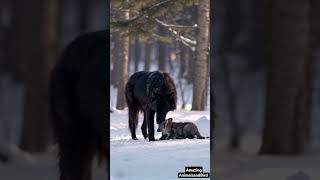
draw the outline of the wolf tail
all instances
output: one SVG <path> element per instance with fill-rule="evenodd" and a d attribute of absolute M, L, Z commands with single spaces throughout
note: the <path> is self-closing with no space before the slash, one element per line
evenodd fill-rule
<path fill-rule="evenodd" d="M 206 138 L 202 136 L 198 130 L 196 134 L 197 139 L 204 139 Z"/>
<path fill-rule="evenodd" d="M 209 136 L 205 137 L 202 136 L 198 130 L 196 134 L 197 139 L 201 139 L 210 138 Z"/>

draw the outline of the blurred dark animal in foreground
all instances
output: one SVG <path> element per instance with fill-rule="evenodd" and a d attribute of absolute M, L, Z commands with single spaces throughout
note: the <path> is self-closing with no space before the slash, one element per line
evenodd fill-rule
<path fill-rule="evenodd" d="M 164 121 L 166 116 L 169 111 L 176 109 L 177 94 L 175 85 L 172 79 L 168 73 L 158 71 L 150 72 L 140 71 L 142 72 L 137 72 L 132 75 L 126 85 L 125 95 L 129 110 L 129 128 L 131 132 L 132 139 L 137 140 L 136 134 L 136 130 L 138 123 L 138 114 L 140 110 L 144 112 L 144 120 L 141 128 L 144 138 L 149 137 L 149 141 L 154 141 L 154 116 L 156 112 L 156 117 L 157 125 Z M 148 126 L 148 132 L 146 131 Z"/>
<path fill-rule="evenodd" d="M 172 118 L 169 118 L 161 123 L 159 126 L 160 131 L 162 132 L 162 136 L 160 139 L 160 140 L 179 139 L 187 139 L 185 138 L 191 139 L 195 138 L 200 139 L 206 139 L 200 133 L 197 127 L 194 123 L 190 122 L 172 122 Z M 210 137 L 205 137 L 208 138 Z"/>
<path fill-rule="evenodd" d="M 66 47 L 60 60 L 52 71 L 51 75 L 49 91 L 50 91 L 50 110 L 52 117 L 54 128 L 55 137 L 58 144 L 59 156 L 60 180 L 90 180 L 92 175 L 92 166 L 95 155 L 98 155 L 99 160 L 105 159 L 109 149 L 107 146 L 107 128 L 107 91 L 106 87 L 107 77 L 107 53 L 109 38 L 107 31 L 101 31 L 83 35 L 79 37 Z"/>
<path fill-rule="evenodd" d="M 0 152 L 0 162 L 7 162 L 9 159 L 7 155 L 3 154 Z"/>

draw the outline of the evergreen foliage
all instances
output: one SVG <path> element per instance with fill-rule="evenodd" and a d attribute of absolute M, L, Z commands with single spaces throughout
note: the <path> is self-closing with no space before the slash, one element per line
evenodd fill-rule
<path fill-rule="evenodd" d="M 185 45 L 193 49 L 194 50 L 196 43 L 195 38 L 196 20 L 193 16 L 199 0 L 127 0 L 111 0 L 111 30 L 114 32 L 128 30 L 128 35 L 138 36 L 141 41 L 147 41 L 152 38 L 162 42 L 171 43 L 173 39 L 181 41 Z M 128 11 L 131 17 L 127 20 L 122 19 L 117 15 L 122 11 Z M 159 35 L 158 30 L 159 26 L 163 26 L 165 30 L 168 31 L 167 36 Z"/>

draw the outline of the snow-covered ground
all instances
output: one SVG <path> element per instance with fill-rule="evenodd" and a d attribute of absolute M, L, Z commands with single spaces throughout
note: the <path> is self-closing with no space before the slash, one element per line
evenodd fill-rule
<path fill-rule="evenodd" d="M 213 175 L 215 179 L 220 180 L 286 180 L 320 180 L 320 142 L 314 143 L 309 152 L 303 155 L 297 156 L 275 156 L 267 155 L 259 156 L 257 153 L 261 143 L 261 137 L 249 135 L 242 138 L 241 150 L 231 152 L 227 150 L 227 146 L 228 138 L 219 136 L 215 138 L 214 158 L 213 166 Z"/>
<path fill-rule="evenodd" d="M 117 90 L 114 86 L 110 85 L 110 107 L 115 112 L 110 114 L 110 158 L 111 180 L 130 180 L 134 179 L 145 180 L 170 180 L 177 179 L 178 172 L 184 172 L 185 166 L 202 166 L 205 172 L 210 172 L 210 139 L 201 140 L 193 139 L 160 141 L 150 142 L 144 139 L 141 130 L 143 114 L 139 114 L 139 124 L 137 130 L 137 141 L 131 140 L 131 135 L 128 128 L 128 115 L 127 110 L 119 111 L 115 108 L 117 94 Z M 198 126 L 200 133 L 204 136 L 210 136 L 210 96 L 208 92 L 208 103 L 206 111 L 190 111 L 192 102 L 192 85 L 187 83 L 185 79 L 179 79 L 179 72 L 174 69 L 179 69 L 177 62 L 173 62 L 173 68 L 168 71 L 174 80 L 178 95 L 177 110 L 168 113 L 167 118 L 172 117 L 174 122 L 193 122 Z M 185 110 L 181 110 L 182 100 L 182 90 L 184 94 L 185 106 Z M 157 71 L 157 64 L 152 62 L 150 71 Z M 161 133 L 155 132 L 155 138 L 158 139 L 161 137 Z M 133 66 L 130 66 L 129 76 L 134 73 Z M 139 63 L 139 70 L 143 69 L 143 64 Z M 159 126 L 155 123 L 155 130 Z"/>
<path fill-rule="evenodd" d="M 20 150 L 16 145 L 0 144 L 0 149 L 8 151 L 8 154 L 10 154 L 10 161 L 4 163 L 0 162 L 0 180 L 58 180 L 59 176 L 57 162 L 56 158 L 57 150 L 55 146 L 49 147 L 47 151 L 43 153 L 35 154 L 29 154 Z M 93 180 L 106 180 L 108 176 L 104 166 L 97 167 L 96 162 L 93 169 Z"/>
<path fill-rule="evenodd" d="M 173 180 L 177 179 L 178 172 L 184 172 L 185 166 L 202 166 L 205 172 L 210 172 L 210 139 L 199 140 L 195 139 L 173 140 L 149 142 L 143 138 L 140 127 L 142 123 L 143 114 L 139 114 L 139 124 L 137 130 L 137 136 L 139 140 L 131 140 L 131 136 L 128 127 L 128 117 L 126 109 L 125 111 L 117 111 L 110 115 L 110 156 L 111 160 L 110 164 L 111 172 L 111 180 L 130 180 L 134 179 L 145 180 Z M 194 111 L 178 110 L 168 113 L 167 118 L 172 117 L 174 122 L 181 122 L 188 121 L 193 122 L 198 126 L 200 133 L 204 136 L 210 136 L 210 111 Z M 156 139 L 161 138 L 161 133 L 156 133 Z M 157 128 L 158 124 L 155 124 L 155 128 Z"/>

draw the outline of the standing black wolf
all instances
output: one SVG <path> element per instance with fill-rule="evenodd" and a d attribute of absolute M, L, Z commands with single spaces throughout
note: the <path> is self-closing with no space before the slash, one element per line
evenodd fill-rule
<path fill-rule="evenodd" d="M 51 73 L 50 85 L 49 89 L 50 99 L 49 105 L 54 127 L 54 131 L 59 151 L 60 180 L 90 180 L 93 160 L 96 155 L 101 158 L 105 158 L 109 149 L 107 146 L 108 132 L 107 99 L 109 94 L 107 92 L 107 64 L 108 57 L 107 53 L 109 41 L 109 33 L 105 30 L 84 35 L 79 37 L 70 44 L 68 46 L 63 53 L 61 58 Z"/>
<path fill-rule="evenodd" d="M 150 72 L 141 71 L 133 74 L 129 79 L 126 85 L 125 94 L 129 110 L 129 128 L 131 132 L 132 139 L 137 140 L 136 134 L 136 130 L 138 123 L 138 115 L 139 111 L 143 111 L 144 115 L 144 120 L 141 128 L 144 138 L 149 137 L 149 141 L 154 141 L 154 116 L 156 112 L 157 125 L 164 121 L 167 113 L 172 110 L 176 108 L 177 95 L 176 90 L 174 83 L 172 79 L 168 73 L 158 71 Z M 148 132 L 146 131 L 148 126 Z M 157 132 L 160 132 L 159 128 Z"/>

